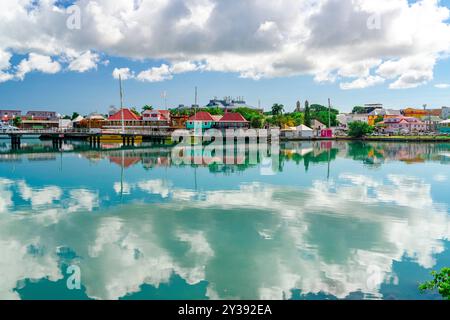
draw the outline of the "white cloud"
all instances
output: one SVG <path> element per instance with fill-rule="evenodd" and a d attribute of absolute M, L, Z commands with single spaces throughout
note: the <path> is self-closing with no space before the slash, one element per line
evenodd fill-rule
<path fill-rule="evenodd" d="M 439 89 L 445 89 L 450 88 L 450 84 L 444 83 L 440 83 L 442 84 L 436 84 L 435 87 Z"/>
<path fill-rule="evenodd" d="M 341 83 L 340 85 L 341 89 L 345 90 L 356 89 L 361 89 L 365 88 L 384 83 L 385 79 L 381 77 L 377 76 L 369 76 L 365 78 L 360 78 L 348 83 Z"/>
<path fill-rule="evenodd" d="M 119 79 L 119 76 L 121 76 L 122 80 L 126 80 L 134 78 L 134 73 L 128 68 L 115 68 L 113 72 L 113 75 L 114 79 Z"/>
<path fill-rule="evenodd" d="M 73 59 L 70 63 L 68 67 L 69 71 L 74 71 L 82 73 L 97 68 L 97 63 L 98 63 L 100 59 L 99 55 L 90 51 L 86 51 Z"/>
<path fill-rule="evenodd" d="M 412 88 L 433 80 L 433 68 L 439 60 L 447 57 L 450 51 L 449 9 L 434 0 L 421 0 L 411 3 L 406 0 L 282 0 L 263 3 L 259 1 L 191 0 L 187 1 L 171 0 L 138 1 L 132 0 L 77 0 L 82 16 L 81 31 L 66 29 L 67 14 L 52 0 L 36 2 L 31 7 L 29 1 L 3 1 L 0 5 L 0 51 L 21 54 L 34 53 L 49 57 L 69 56 L 71 52 L 85 53 L 69 63 L 68 70 L 82 72 L 93 69 L 98 62 L 93 52 L 122 58 L 165 61 L 161 65 L 139 73 L 138 80 L 151 82 L 168 80 L 178 73 L 198 70 L 194 65 L 206 71 L 233 72 L 242 77 L 255 79 L 305 74 L 313 76 L 317 81 L 340 81 L 344 88 L 349 86 L 364 87 L 373 83 L 373 74 L 389 80 L 391 89 Z M 380 16 L 380 28 L 367 28 L 367 21 L 374 16 Z M 60 70 L 54 65 L 53 68 L 33 69 L 41 72 Z"/>
<path fill-rule="evenodd" d="M 137 76 L 136 78 L 140 81 L 147 82 L 159 82 L 172 79 L 174 77 L 173 76 L 169 67 L 167 64 L 163 64 L 159 67 L 154 67 L 145 71 L 140 72 Z"/>
<path fill-rule="evenodd" d="M 9 81 L 10 80 L 14 79 L 14 75 L 0 71 L 0 83 Z"/>
<path fill-rule="evenodd" d="M 12 56 L 11 53 L 4 51 L 0 50 L 0 71 L 2 70 L 9 69 L 10 65 L 10 60 Z"/>
<path fill-rule="evenodd" d="M 57 61 L 53 61 L 51 57 L 34 53 L 30 53 L 27 59 L 23 59 L 20 63 L 17 68 L 16 77 L 21 80 L 23 80 L 26 74 L 35 71 L 39 71 L 44 73 L 53 74 L 57 73 L 61 70 L 61 66 Z"/>

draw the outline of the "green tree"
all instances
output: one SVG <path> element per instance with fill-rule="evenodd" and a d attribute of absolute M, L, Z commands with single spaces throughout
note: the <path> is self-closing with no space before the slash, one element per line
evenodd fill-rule
<path fill-rule="evenodd" d="M 222 108 L 218 107 L 208 107 L 210 108 L 205 108 L 201 110 L 209 113 L 212 115 L 224 115 L 224 110 Z"/>
<path fill-rule="evenodd" d="M 240 113 L 247 121 L 251 121 L 254 117 L 263 117 L 263 114 L 260 112 L 256 110 L 244 107 L 243 107 L 235 109 L 235 112 Z"/>
<path fill-rule="evenodd" d="M 252 128 L 259 129 L 264 128 L 265 122 L 265 118 L 261 115 L 257 115 L 252 118 L 250 122 Z"/>
<path fill-rule="evenodd" d="M 294 122 L 295 126 L 299 126 L 303 124 L 304 124 L 305 120 L 305 114 L 300 112 L 295 112 L 290 115 L 292 118 Z"/>
<path fill-rule="evenodd" d="M 141 115 L 134 106 L 132 109 L 131 107 L 131 113 L 132 111 L 135 115 L 140 116 Z"/>
<path fill-rule="evenodd" d="M 352 113 L 357 114 L 362 114 L 366 113 L 366 109 L 364 107 L 360 106 L 355 106 L 352 111 Z"/>
<path fill-rule="evenodd" d="M 369 126 L 367 123 L 360 121 L 357 121 L 349 123 L 349 133 L 348 131 L 349 136 L 356 138 L 360 138 L 368 135 L 372 133 L 373 133 L 373 127 Z"/>
<path fill-rule="evenodd" d="M 22 122 L 22 118 L 20 117 L 15 117 L 13 120 L 13 126 L 20 128 L 19 127 L 21 126 Z"/>
<path fill-rule="evenodd" d="M 306 100 L 305 105 L 304 119 L 304 123 L 307 127 L 311 127 L 312 123 L 311 112 L 309 104 L 308 100 L 307 102 Z"/>
<path fill-rule="evenodd" d="M 430 281 L 424 283 L 419 286 L 419 290 L 423 293 L 429 291 L 433 291 L 437 289 L 440 295 L 446 300 L 450 300 L 450 268 L 444 268 L 439 272 L 433 271 L 431 274 L 434 279 Z"/>
<path fill-rule="evenodd" d="M 76 112 L 73 112 L 72 117 L 71 115 L 71 120 L 75 120 L 80 114 Z"/>
<path fill-rule="evenodd" d="M 142 108 L 143 113 L 145 111 L 151 111 L 153 110 L 153 106 L 149 105 L 144 105 Z"/>
<path fill-rule="evenodd" d="M 284 113 L 284 105 L 276 103 L 272 106 L 272 115 L 277 116 L 275 115 L 280 115 Z"/>
<path fill-rule="evenodd" d="M 375 124 L 377 124 L 384 121 L 384 117 L 383 116 L 379 116 L 375 119 L 374 123 L 375 121 Z"/>

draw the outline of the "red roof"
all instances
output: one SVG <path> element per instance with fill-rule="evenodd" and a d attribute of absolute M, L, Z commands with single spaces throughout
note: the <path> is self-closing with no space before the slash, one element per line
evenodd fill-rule
<path fill-rule="evenodd" d="M 214 120 L 210 113 L 206 112 L 198 112 L 193 116 L 189 118 L 189 121 L 205 121 L 214 122 Z"/>
<path fill-rule="evenodd" d="M 141 158 L 137 157 L 126 157 L 124 158 L 120 157 L 116 157 L 112 156 L 108 159 L 113 163 L 114 163 L 120 166 L 124 165 L 124 168 L 128 168 L 140 162 Z"/>
<path fill-rule="evenodd" d="M 123 117 L 125 121 L 129 121 L 140 120 L 140 117 L 138 116 L 128 109 L 124 108 L 123 111 Z M 121 121 L 122 119 L 122 113 L 120 109 L 118 112 L 108 118 L 109 121 Z"/>
<path fill-rule="evenodd" d="M 220 120 L 220 122 L 249 122 L 239 113 L 235 113 L 227 112 Z"/>

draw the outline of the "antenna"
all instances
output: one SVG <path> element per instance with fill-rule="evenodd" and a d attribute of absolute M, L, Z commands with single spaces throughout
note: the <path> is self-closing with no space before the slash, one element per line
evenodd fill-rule
<path fill-rule="evenodd" d="M 196 85 L 195 90 L 195 106 L 199 105 L 198 104 L 198 90 Z"/>
<path fill-rule="evenodd" d="M 119 74 L 119 79 L 120 93 L 120 97 L 121 115 L 121 119 L 122 133 L 126 132 L 125 131 L 124 120 L 123 103 L 123 94 L 122 81 L 121 74 Z"/>
<path fill-rule="evenodd" d="M 162 99 L 163 97 L 164 103 L 165 110 L 167 110 L 167 91 L 163 91 L 161 95 Z"/>

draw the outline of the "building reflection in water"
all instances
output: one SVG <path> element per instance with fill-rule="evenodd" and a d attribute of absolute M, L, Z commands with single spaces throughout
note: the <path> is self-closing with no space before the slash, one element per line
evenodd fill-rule
<path fill-rule="evenodd" d="M 286 143 L 281 147 L 279 169 L 281 174 L 289 175 L 292 166 L 311 172 L 316 165 L 325 166 L 334 172 L 332 179 L 326 180 L 323 170 L 305 185 L 279 184 L 241 179 L 230 188 L 213 183 L 217 176 L 235 177 L 232 170 L 251 171 L 255 166 L 250 164 L 216 165 L 173 165 L 171 148 L 160 147 L 130 150 L 90 151 L 77 153 L 65 163 L 63 173 L 71 173 L 72 185 L 43 183 L 28 176 L 7 175 L 3 170 L 0 185 L 0 298 L 21 298 L 19 293 L 28 288 L 23 282 L 30 278 L 37 287 L 43 279 L 53 282 L 63 279 L 62 262 L 80 265 L 86 296 L 99 299 L 116 299 L 141 292 L 144 284 L 158 289 L 163 284 L 169 284 L 175 275 L 183 280 L 186 287 L 206 283 L 206 288 L 198 298 L 278 299 L 323 294 L 342 299 L 359 292 L 365 298 L 385 298 L 386 286 L 404 286 L 396 298 L 407 298 L 423 276 L 393 267 L 406 261 L 426 270 L 438 265 L 438 256 L 446 251 L 446 243 L 450 238 L 449 202 L 436 201 L 429 178 L 415 171 L 408 174 L 382 170 L 375 175 L 356 173 L 353 167 L 383 168 L 401 162 L 420 167 L 427 163 L 448 165 L 450 144 L 409 145 L 367 143 L 323 142 L 305 143 Z M 121 206 L 111 203 L 110 181 L 119 181 L 119 177 L 105 177 L 105 187 L 100 180 L 90 184 L 72 172 L 75 167 L 94 176 L 102 163 L 120 169 L 120 182 L 111 190 L 121 197 Z M 200 169 L 203 179 L 202 189 L 183 183 L 184 175 L 193 174 L 192 169 Z M 24 165 L 38 155 L 22 155 L 12 157 Z M 58 155 L 42 153 L 50 163 L 58 160 Z M 0 158 L 7 167 L 12 156 L 2 154 Z M 339 161 L 351 165 L 347 170 L 332 164 Z M 167 169 L 178 170 L 168 178 L 163 172 Z M 439 183 L 445 183 L 449 177 L 442 176 Z M 175 299 L 180 291 L 174 289 L 172 293 Z M 94 160 L 95 166 L 86 166 Z"/>

